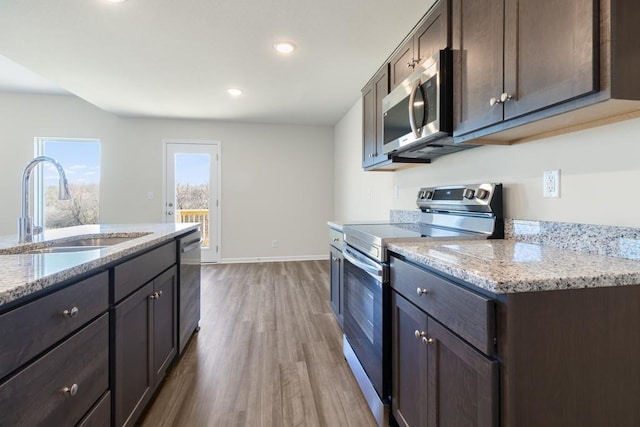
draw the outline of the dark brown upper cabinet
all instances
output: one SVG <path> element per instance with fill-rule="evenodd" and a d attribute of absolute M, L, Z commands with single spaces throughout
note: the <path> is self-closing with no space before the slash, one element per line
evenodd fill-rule
<path fill-rule="evenodd" d="M 382 99 L 411 73 L 417 65 L 449 45 L 449 4 L 448 0 L 440 0 L 433 5 L 413 30 L 405 39 L 401 46 L 396 49 L 389 60 L 382 66 L 362 90 L 363 136 L 363 156 L 362 167 L 366 170 L 394 170 L 406 166 L 403 162 L 398 163 L 383 153 L 383 126 Z"/>
<path fill-rule="evenodd" d="M 494 143 L 520 142 L 628 118 L 630 113 L 640 111 L 640 88 L 634 81 L 633 73 L 640 65 L 640 47 L 634 22 L 640 21 L 640 3 L 629 0 L 613 2 L 609 0 L 569 0 L 562 2 L 550 0 L 451 0 L 451 39 L 455 62 L 454 100 L 455 142 Z"/>
<path fill-rule="evenodd" d="M 375 165 L 388 160 L 388 156 L 383 153 L 383 134 L 382 111 L 382 100 L 389 92 L 389 76 L 387 63 L 385 64 L 367 84 L 362 90 L 363 114 L 363 158 L 362 165 L 365 169 L 370 168 Z"/>
<path fill-rule="evenodd" d="M 416 66 L 437 53 L 439 50 L 449 47 L 448 0 L 442 0 L 435 3 L 425 16 L 417 25 L 404 42 L 394 53 L 389 61 L 390 75 L 390 91 L 397 87 L 407 77 L 412 73 Z"/>
<path fill-rule="evenodd" d="M 452 0 L 453 46 L 459 56 L 457 60 L 459 65 L 454 92 L 457 100 L 456 128 L 455 135 L 460 135 L 516 117 L 593 92 L 597 90 L 597 53 L 596 49 L 598 26 L 595 20 L 597 9 L 594 0 L 573 0 L 562 2 L 547 0 Z"/>

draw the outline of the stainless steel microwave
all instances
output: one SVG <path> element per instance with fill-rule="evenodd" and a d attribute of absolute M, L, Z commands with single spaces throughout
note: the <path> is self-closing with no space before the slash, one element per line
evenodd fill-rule
<path fill-rule="evenodd" d="M 428 153 L 431 144 L 432 148 L 453 145 L 451 136 L 453 131 L 452 88 L 452 51 L 446 49 L 426 60 L 404 81 L 383 99 L 382 103 L 383 121 L 383 152 L 392 156 L 400 156 L 411 151 Z"/>

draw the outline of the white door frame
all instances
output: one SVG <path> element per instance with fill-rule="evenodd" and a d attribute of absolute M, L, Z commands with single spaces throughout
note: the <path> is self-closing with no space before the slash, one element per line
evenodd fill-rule
<path fill-rule="evenodd" d="M 163 148 L 162 181 L 162 217 L 164 222 L 167 222 L 167 215 L 165 215 L 167 200 L 166 201 L 167 187 L 167 173 L 166 169 L 167 161 L 167 150 L 168 144 L 210 145 L 217 146 L 217 159 L 211 159 L 217 162 L 216 192 L 217 200 L 211 203 L 210 211 L 214 211 L 216 216 L 216 242 L 210 242 L 211 246 L 215 245 L 217 249 L 217 255 L 215 263 L 220 261 L 222 249 L 221 242 L 221 180 L 222 173 L 221 170 L 221 141 L 207 140 L 189 140 L 163 139 L 162 150 Z"/>

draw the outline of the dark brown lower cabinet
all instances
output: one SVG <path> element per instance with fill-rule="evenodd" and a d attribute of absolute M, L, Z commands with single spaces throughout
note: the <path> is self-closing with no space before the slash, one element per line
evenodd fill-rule
<path fill-rule="evenodd" d="M 486 427 L 498 425 L 498 362 L 487 357 L 459 338 L 438 322 L 394 291 L 392 295 L 392 410 L 394 418 L 400 426 L 413 427 L 421 426 L 436 427 Z"/>
<path fill-rule="evenodd" d="M 138 290 L 118 304 L 114 309 L 115 335 L 114 358 L 115 382 L 114 392 L 115 424 L 119 426 L 134 425 L 177 354 L 177 270 L 174 266 Z"/>
<path fill-rule="evenodd" d="M 106 313 L 34 361 L 21 371 L 0 385 L 0 426 L 56 426 L 75 425 L 92 407 L 108 389 L 109 361 L 108 347 L 109 343 L 109 322 Z"/>

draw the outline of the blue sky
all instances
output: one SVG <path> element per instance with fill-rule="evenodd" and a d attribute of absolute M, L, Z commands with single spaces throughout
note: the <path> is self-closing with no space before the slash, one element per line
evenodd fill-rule
<path fill-rule="evenodd" d="M 62 142 L 54 140 L 47 140 L 45 144 L 45 155 L 53 158 L 59 162 L 63 167 L 70 183 L 99 183 L 100 177 L 100 142 Z M 44 177 L 45 185 L 58 185 L 58 174 L 55 168 L 50 165 L 44 166 Z"/>
<path fill-rule="evenodd" d="M 100 143 L 85 140 L 81 142 L 58 141 L 54 139 L 47 139 L 45 145 L 45 155 L 55 158 L 63 167 L 70 183 L 100 183 Z M 208 184 L 209 180 L 210 156 L 206 154 L 190 153 L 178 153 L 175 158 L 176 174 L 176 182 L 194 185 Z M 45 186 L 58 185 L 58 174 L 54 167 L 47 164 L 44 168 Z"/>
<path fill-rule="evenodd" d="M 207 154 L 185 153 L 178 153 L 175 158 L 176 174 L 176 182 L 179 183 L 195 185 L 208 184 L 209 180 L 210 156 Z"/>

